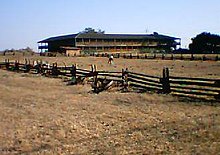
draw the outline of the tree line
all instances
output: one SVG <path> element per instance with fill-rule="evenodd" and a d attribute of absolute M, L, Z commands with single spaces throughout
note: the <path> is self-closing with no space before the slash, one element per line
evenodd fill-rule
<path fill-rule="evenodd" d="M 34 50 L 29 47 L 25 47 L 27 48 L 19 49 L 15 49 L 11 48 L 13 49 L 8 49 L 1 51 L 0 52 L 0 53 L 4 55 L 8 54 L 11 55 L 15 55 L 16 53 L 29 54 L 34 54 L 35 53 Z"/>

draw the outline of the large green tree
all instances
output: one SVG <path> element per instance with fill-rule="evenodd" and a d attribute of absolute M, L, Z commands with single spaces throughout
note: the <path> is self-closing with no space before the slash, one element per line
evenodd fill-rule
<path fill-rule="evenodd" d="M 192 42 L 189 46 L 190 51 L 194 53 L 220 53 L 220 36 L 218 35 L 205 32 L 202 33 L 198 35 L 194 38 L 192 38 Z"/>

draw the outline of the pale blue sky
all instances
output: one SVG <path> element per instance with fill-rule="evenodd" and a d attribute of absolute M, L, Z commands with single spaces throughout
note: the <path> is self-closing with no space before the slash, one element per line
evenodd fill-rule
<path fill-rule="evenodd" d="M 220 0 L 170 0 L 87 0 L 1 0 L 0 5 L 0 50 L 15 48 L 24 48 L 28 46 L 37 51 L 37 41 L 53 36 L 64 34 L 69 34 L 76 33 L 83 30 L 87 27 L 91 27 L 97 29 L 99 28 L 103 30 L 107 33 L 145 33 L 147 29 L 149 33 L 157 32 L 159 33 L 182 38 L 182 47 L 188 47 L 192 37 L 204 31 L 220 34 Z"/>

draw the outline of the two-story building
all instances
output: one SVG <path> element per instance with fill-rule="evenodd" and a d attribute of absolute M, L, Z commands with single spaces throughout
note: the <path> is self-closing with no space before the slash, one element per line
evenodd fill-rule
<path fill-rule="evenodd" d="M 180 38 L 177 38 L 159 34 L 158 33 L 150 34 L 107 34 L 95 32 L 83 33 L 53 37 L 38 42 L 39 44 L 38 48 L 40 52 L 48 51 L 49 52 L 54 52 L 65 53 L 69 50 L 76 51 L 79 53 L 79 51 L 108 52 L 137 52 L 135 53 L 142 52 L 169 52 L 177 48 L 180 44 Z"/>

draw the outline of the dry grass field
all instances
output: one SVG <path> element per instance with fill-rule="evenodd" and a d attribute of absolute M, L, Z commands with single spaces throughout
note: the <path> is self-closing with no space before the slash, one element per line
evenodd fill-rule
<path fill-rule="evenodd" d="M 62 79 L 49 78 L 38 75 L 11 72 L 0 70 L 0 154 L 214 154 L 220 154 L 220 108 L 219 103 L 213 103 L 198 101 L 191 101 L 169 95 L 148 93 L 123 93 L 111 90 L 95 94 L 91 93 L 91 87 L 89 84 L 72 86 L 66 86 Z M 156 60 L 114 59 L 114 65 L 107 64 L 107 58 L 82 57 L 78 58 L 56 57 L 30 57 L 31 60 L 41 59 L 50 62 L 57 62 L 60 66 L 65 62 L 66 65 L 77 64 L 79 68 L 90 69 L 90 64 L 96 64 L 99 70 L 119 71 L 123 68 L 127 68 L 132 71 L 145 73 L 151 75 L 161 75 L 163 66 L 170 67 L 170 75 L 193 77 L 220 78 L 220 62 L 208 61 L 190 61 Z M 5 58 L 12 60 L 20 59 L 22 62 L 23 56 L 0 57 L 0 61 L 4 61 Z"/>

